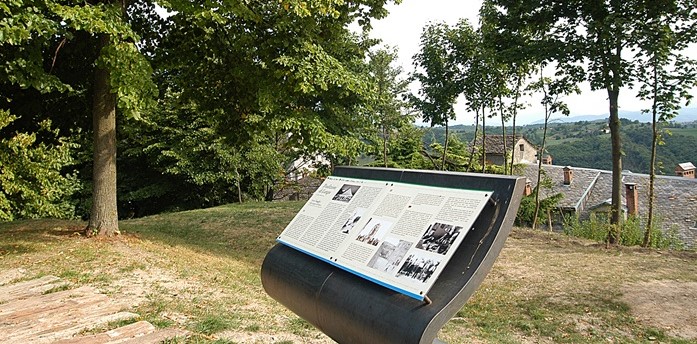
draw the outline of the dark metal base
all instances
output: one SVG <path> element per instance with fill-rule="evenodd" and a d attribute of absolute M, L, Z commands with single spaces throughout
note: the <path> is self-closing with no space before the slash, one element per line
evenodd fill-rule
<path fill-rule="evenodd" d="M 524 178 L 506 176 L 425 171 L 365 168 L 336 168 L 334 176 L 383 180 L 433 186 L 494 191 L 492 201 L 485 208 L 428 294 L 431 304 L 416 300 L 368 281 L 286 246 L 279 244 L 272 248 L 265 258 L 261 272 L 263 286 L 269 295 L 312 324 L 339 343 L 417 343 L 428 344 L 444 343 L 436 338 L 438 332 L 446 322 L 456 314 L 483 281 L 501 250 L 512 226 L 522 195 L 525 183 Z"/>

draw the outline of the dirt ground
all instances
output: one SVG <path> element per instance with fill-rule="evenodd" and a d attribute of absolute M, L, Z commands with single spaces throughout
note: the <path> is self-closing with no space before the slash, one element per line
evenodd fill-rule
<path fill-rule="evenodd" d="M 697 339 L 697 282 L 680 282 L 668 280 L 654 280 L 624 286 L 622 300 L 630 306 L 632 313 L 641 323 L 663 329 L 669 334 L 673 336 L 688 339 Z"/>
<path fill-rule="evenodd" d="M 484 284 L 489 288 L 513 281 L 522 288 L 515 291 L 516 297 L 532 295 L 543 288 L 552 295 L 561 295 L 574 292 L 575 287 L 591 286 L 600 281 L 607 284 L 616 283 L 621 293 L 620 300 L 628 306 L 637 323 L 664 330 L 667 335 L 697 341 L 697 279 L 692 276 L 692 263 L 697 263 L 697 254 L 690 253 L 683 257 L 675 258 L 672 253 L 664 255 L 670 259 L 681 259 L 682 269 L 687 270 L 687 278 L 675 280 L 671 276 L 681 267 L 674 267 L 662 260 L 664 256 L 654 251 L 626 249 L 615 251 L 607 251 L 598 244 L 557 235 L 534 234 L 526 230 L 516 230 L 512 234 Z M 142 262 L 141 267 L 130 271 L 120 271 L 118 266 L 111 267 L 115 279 L 105 285 L 98 286 L 104 292 L 134 307 L 146 302 L 150 294 L 191 300 L 199 297 L 211 300 L 221 300 L 239 297 L 236 293 L 219 285 L 202 283 L 195 278 L 183 278 L 162 264 L 152 264 L 162 261 L 163 257 L 146 252 L 133 240 L 133 244 L 126 239 L 113 242 L 111 247 L 124 256 Z M 248 330 L 242 327 L 213 334 L 213 338 L 227 339 L 239 343 L 253 343 L 286 342 L 316 344 L 334 343 L 331 339 L 313 329 L 299 333 L 286 326 L 294 321 L 292 313 L 279 311 L 282 307 L 264 295 L 256 299 L 246 300 L 238 305 L 238 311 L 264 315 L 258 320 L 273 323 L 276 330 L 269 331 L 262 325 L 256 330 Z M 0 270 L 0 283 L 34 275 L 34 270 L 28 268 Z M 179 327 L 185 328 L 191 321 L 188 315 L 169 309 L 159 314 L 164 318 L 171 320 Z M 540 337 L 526 338 L 513 335 L 520 342 L 546 342 L 550 338 Z M 638 277 L 634 275 L 646 261 L 657 265 Z M 259 286 L 247 284 L 248 292 L 255 295 L 262 292 Z M 606 272 L 610 274 L 625 274 L 615 279 L 610 275 L 601 275 Z M 582 326 L 593 326 L 593 321 L 586 321 Z M 612 259 L 620 255 L 623 259 Z"/>
<path fill-rule="evenodd" d="M 697 339 L 697 282 L 684 282 L 669 280 L 650 280 L 648 281 L 623 285 L 621 300 L 629 306 L 634 317 L 642 324 L 665 330 L 668 335 L 686 339 Z M 113 287 L 118 290 L 135 305 L 145 300 L 146 295 L 157 292 L 186 297 L 197 295 L 204 295 L 209 298 L 226 297 L 226 291 L 189 280 L 182 280 L 166 270 L 154 268 L 135 271 L 129 276 Z M 534 283 L 540 282 L 549 277 L 541 268 L 524 262 L 519 259 L 518 254 L 530 255 L 532 249 L 521 243 L 529 238 L 513 237 L 508 251 L 504 251 L 492 272 L 492 276 L 517 279 Z M 331 339 L 319 332 L 312 338 L 291 333 L 276 333 L 272 334 L 239 330 L 228 330 L 215 335 L 216 338 L 226 339 L 239 343 L 266 343 L 282 341 L 313 344 L 335 343 Z M 183 326 L 188 319 L 184 314 L 168 313 L 162 315 Z M 572 277 L 568 279 L 562 279 L 559 289 L 583 282 Z M 248 304 L 245 308 L 260 308 L 262 312 L 269 312 L 267 304 L 262 302 L 258 304 Z M 279 323 L 287 322 L 287 315 L 277 314 L 276 319 Z M 538 243 L 534 243 L 535 250 L 544 250 Z M 570 257 L 570 262 L 574 261 L 575 257 Z"/>

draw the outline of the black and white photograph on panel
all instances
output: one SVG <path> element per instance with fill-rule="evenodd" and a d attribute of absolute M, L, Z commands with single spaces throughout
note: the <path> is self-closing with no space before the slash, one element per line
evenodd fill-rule
<path fill-rule="evenodd" d="M 337 201 L 345 202 L 346 203 L 350 202 L 350 201 L 359 189 L 361 187 L 357 185 L 345 184 L 339 189 L 339 191 L 333 196 L 332 200 Z"/>
<path fill-rule="evenodd" d="M 364 225 L 356 239 L 358 241 L 366 243 L 374 246 L 378 246 L 393 224 L 392 222 L 380 219 L 374 218 L 370 218 L 368 222 Z"/>
<path fill-rule="evenodd" d="M 344 223 L 341 228 L 342 233 L 348 234 L 354 227 L 356 223 L 360 220 L 364 213 L 366 209 L 364 208 L 357 208 L 352 214 Z"/>
<path fill-rule="evenodd" d="M 377 270 L 392 274 L 400 264 L 407 252 L 411 247 L 413 243 L 393 237 L 387 236 L 368 263 L 368 266 Z"/>
<path fill-rule="evenodd" d="M 436 222 L 429 226 L 422 238 L 417 243 L 416 248 L 427 251 L 445 255 L 462 231 L 463 227 Z"/>
<path fill-rule="evenodd" d="M 401 278 L 408 278 L 422 283 L 426 283 L 437 269 L 441 262 L 440 259 L 435 258 L 425 253 L 418 253 L 417 252 L 408 255 L 404 263 L 394 277 Z"/>

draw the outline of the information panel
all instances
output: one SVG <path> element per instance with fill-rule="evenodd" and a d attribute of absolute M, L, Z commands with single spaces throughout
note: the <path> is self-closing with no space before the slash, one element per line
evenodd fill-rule
<path fill-rule="evenodd" d="M 304 252 L 371 281 L 422 301 L 492 195 L 491 191 L 456 189 L 390 182 L 339 177 L 331 177 L 326 179 L 278 238 L 279 242 Z"/>

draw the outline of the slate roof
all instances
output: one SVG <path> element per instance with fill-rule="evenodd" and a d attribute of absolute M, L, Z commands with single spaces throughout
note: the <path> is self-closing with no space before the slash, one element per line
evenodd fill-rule
<path fill-rule="evenodd" d="M 655 187 L 654 215 L 658 218 L 664 229 L 676 228 L 682 241 L 691 247 L 697 246 L 697 179 L 686 178 L 671 176 L 656 176 Z M 573 180 L 570 186 L 563 185 L 563 166 L 543 165 L 542 169 L 551 180 L 553 185 L 551 190 L 542 189 L 540 195 L 545 198 L 560 192 L 565 195 L 558 205 L 565 209 L 573 209 L 580 215 L 586 215 L 588 211 L 605 203 L 611 198 L 612 171 L 573 167 Z M 632 183 L 637 184 L 639 216 L 644 218 L 648 215 L 649 183 L 649 175 L 633 173 L 627 171 L 623 173 L 623 184 Z M 537 164 L 524 165 L 523 175 L 532 181 L 532 187 L 536 185 Z M 627 204 L 624 199 L 626 190 L 623 186 L 622 193 L 623 205 Z"/>
<path fill-rule="evenodd" d="M 545 188 L 541 188 L 540 195 L 543 199 L 559 193 L 565 196 L 559 201 L 559 206 L 566 209 L 573 209 L 576 211 L 581 211 L 584 205 L 583 200 L 587 199 L 590 190 L 601 174 L 601 170 L 572 168 L 573 172 L 573 178 L 570 185 L 563 185 L 563 170 L 564 166 L 548 165 L 542 165 L 543 173 L 542 179 L 549 178 L 552 184 L 551 189 Z M 529 179 L 532 183 L 533 189 L 537 184 L 537 164 L 528 164 L 524 166 L 523 175 Z"/>

